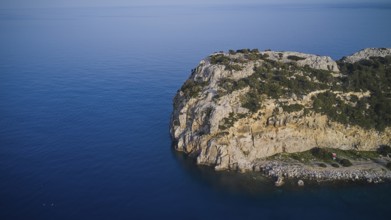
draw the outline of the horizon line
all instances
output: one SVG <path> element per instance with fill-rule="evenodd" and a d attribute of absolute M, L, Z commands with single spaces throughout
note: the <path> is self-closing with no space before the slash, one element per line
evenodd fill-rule
<path fill-rule="evenodd" d="M 323 3 L 303 3 L 305 2 L 297 3 L 283 3 L 279 2 L 269 3 L 255 3 L 195 3 L 186 4 L 180 3 L 176 4 L 172 3 L 168 4 L 146 4 L 124 5 L 109 5 L 111 6 L 100 5 L 90 6 L 86 5 L 74 6 L 76 5 L 62 6 L 49 6 L 27 7 L 1 7 L 0 5 L 0 10 L 9 9 L 13 10 L 14 9 L 66 9 L 89 8 L 121 8 L 144 7 L 200 7 L 204 7 L 235 6 L 275 6 L 287 8 L 293 7 L 310 6 L 342 8 L 376 8 L 391 9 L 391 2 L 371 2 L 349 3 L 345 2 Z"/>

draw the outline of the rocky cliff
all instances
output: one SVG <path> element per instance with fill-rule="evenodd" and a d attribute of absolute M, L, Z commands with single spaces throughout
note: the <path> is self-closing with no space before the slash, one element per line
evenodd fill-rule
<path fill-rule="evenodd" d="M 202 60 L 192 72 L 189 78 L 177 93 L 174 99 L 174 108 L 171 119 L 170 130 L 174 143 L 175 149 L 196 158 L 198 164 L 214 166 L 216 170 L 228 169 L 245 171 L 254 169 L 264 158 L 283 152 L 291 153 L 305 151 L 315 147 L 361 150 L 374 150 L 380 145 L 389 145 L 391 141 L 391 49 L 381 48 L 369 48 L 337 61 L 329 57 L 293 52 L 258 51 L 245 49 L 226 53 L 215 53 Z"/>

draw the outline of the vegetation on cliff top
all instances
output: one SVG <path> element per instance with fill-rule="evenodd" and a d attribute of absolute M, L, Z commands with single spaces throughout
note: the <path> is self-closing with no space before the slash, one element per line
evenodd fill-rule
<path fill-rule="evenodd" d="M 385 57 L 372 57 L 367 60 L 362 60 L 353 64 L 347 63 L 339 62 L 339 66 L 342 73 L 347 76 L 342 79 L 344 92 L 351 91 L 370 91 L 371 96 L 358 100 L 354 109 L 350 108 L 344 108 L 340 109 L 348 116 L 348 122 L 367 128 L 374 128 L 380 131 L 391 125 L 391 56 Z"/>
<path fill-rule="evenodd" d="M 341 78 L 342 84 L 342 90 L 345 92 L 356 92 L 369 91 L 371 95 L 368 97 L 363 97 L 359 99 L 355 96 L 351 96 L 350 100 L 353 104 L 348 104 L 340 98 L 335 93 L 329 92 L 321 93 L 313 98 L 313 109 L 317 112 L 327 115 L 332 120 L 345 124 L 357 125 L 363 128 L 368 129 L 373 128 L 382 132 L 387 127 L 391 125 L 391 56 L 383 58 L 379 57 L 374 57 L 367 60 L 362 60 L 353 64 L 339 62 L 341 72 L 345 77 Z"/>
<path fill-rule="evenodd" d="M 233 71 L 232 70 L 238 71 L 242 70 L 243 67 L 241 66 L 243 65 L 239 64 L 243 62 L 240 60 L 231 59 L 230 57 L 226 56 L 223 54 L 217 54 L 215 55 L 210 57 L 210 60 L 211 64 L 225 65 L 225 70 Z"/>
<path fill-rule="evenodd" d="M 223 90 L 218 92 L 220 97 L 221 96 L 246 87 L 250 88 L 248 93 L 241 98 L 242 106 L 248 109 L 251 113 L 255 113 L 261 108 L 262 104 L 261 97 L 265 95 L 270 98 L 276 99 L 293 97 L 291 95 L 300 96 L 305 95 L 313 91 L 322 90 L 328 90 L 313 97 L 313 105 L 310 109 L 300 105 L 287 105 L 281 104 L 284 110 L 288 112 L 304 110 L 309 111 L 309 110 L 327 115 L 332 120 L 344 124 L 357 125 L 366 129 L 374 129 L 382 131 L 391 124 L 391 55 L 384 58 L 378 57 L 374 57 L 351 64 L 350 63 L 338 62 L 342 77 L 334 77 L 331 71 L 314 69 L 307 66 L 301 68 L 294 62 L 283 63 L 269 59 L 255 50 L 244 49 L 234 52 L 230 50 L 230 54 L 243 53 L 248 60 L 236 58 L 222 54 L 213 55 L 210 62 L 226 65 L 226 69 L 234 69 L 230 67 L 236 63 L 243 64 L 249 60 L 262 59 L 261 65 L 254 67 L 254 73 L 248 77 L 237 80 L 227 78 L 223 79 L 219 82 L 219 86 Z M 371 96 L 358 98 L 355 94 L 344 100 L 335 92 L 365 92 L 370 91 Z M 296 56 L 288 56 L 288 59 L 295 61 L 304 59 Z"/>
<path fill-rule="evenodd" d="M 313 91 L 326 90 L 326 92 L 320 93 L 312 97 L 313 105 L 309 107 L 298 104 L 289 104 L 279 103 L 285 112 L 291 112 L 304 110 L 305 114 L 312 111 L 326 115 L 332 120 L 347 125 L 356 125 L 366 129 L 375 129 L 382 132 L 386 127 L 391 126 L 391 56 L 383 57 L 374 57 L 354 63 L 336 62 L 339 66 L 342 77 L 335 77 L 331 71 L 314 69 L 307 66 L 301 67 L 294 62 L 305 59 L 297 56 L 288 56 L 287 58 L 293 61 L 285 63 L 269 59 L 267 54 L 261 53 L 256 49 L 242 49 L 236 51 L 230 50 L 229 54 L 219 53 L 210 56 L 211 64 L 225 66 L 225 70 L 232 71 L 241 71 L 244 64 L 254 60 L 260 60 L 259 65 L 254 66 L 252 75 L 238 80 L 227 78 L 221 79 L 215 100 L 234 91 L 249 87 L 248 93 L 241 97 L 241 105 L 252 113 L 257 112 L 262 106 L 262 99 L 268 97 L 278 100 L 282 98 L 301 97 Z M 188 79 L 180 90 L 189 98 L 194 98 L 200 94 L 207 82 Z M 343 92 L 366 92 L 369 91 L 369 96 L 358 97 L 353 94 L 343 98 L 336 93 Z"/>

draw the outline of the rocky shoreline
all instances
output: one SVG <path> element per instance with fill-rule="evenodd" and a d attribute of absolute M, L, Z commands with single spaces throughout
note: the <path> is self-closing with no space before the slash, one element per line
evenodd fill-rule
<path fill-rule="evenodd" d="M 265 160 L 261 162 L 256 166 L 254 167 L 254 171 L 260 172 L 267 176 L 276 180 L 276 185 L 281 186 L 285 179 L 299 179 L 298 185 L 304 185 L 304 181 L 331 182 L 337 182 L 341 181 L 348 182 L 356 182 L 379 183 L 391 180 L 391 171 L 385 168 L 377 162 L 371 161 L 354 161 L 355 165 L 351 167 L 341 167 L 337 168 L 333 167 L 319 167 L 316 163 L 309 165 L 294 161 Z"/>

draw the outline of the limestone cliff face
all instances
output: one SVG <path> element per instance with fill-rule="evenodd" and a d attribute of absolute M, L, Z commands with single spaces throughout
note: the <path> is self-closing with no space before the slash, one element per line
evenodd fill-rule
<path fill-rule="evenodd" d="M 260 92 L 255 98 L 256 108 L 247 107 L 246 100 L 253 98 L 251 93 L 254 89 L 243 82 L 250 84 L 255 81 L 263 88 L 268 82 L 261 77 L 257 78 L 253 74 L 262 74 L 267 78 L 268 70 L 276 74 L 283 71 L 282 65 L 286 65 L 284 71 L 288 72 L 287 81 L 308 78 L 310 82 L 318 82 L 321 77 L 313 78 L 305 73 L 320 70 L 333 76 L 330 82 L 340 85 L 339 81 L 345 77 L 340 71 L 337 63 L 329 57 L 325 57 L 294 52 L 255 51 L 250 53 L 216 53 L 202 60 L 181 89 L 177 93 L 174 99 L 174 108 L 171 119 L 170 132 L 174 141 L 175 149 L 196 158 L 198 164 L 214 166 L 216 170 L 229 169 L 245 171 L 253 169 L 260 160 L 281 152 L 299 152 L 308 150 L 314 147 L 325 147 L 345 149 L 372 150 L 383 144 L 390 145 L 391 133 L 391 128 L 387 127 L 381 131 L 371 128 L 367 128 L 349 123 L 340 123 L 319 111 L 315 111 L 315 102 L 317 95 L 328 92 L 349 105 L 356 105 L 351 97 L 359 100 L 372 96 L 370 91 L 356 91 L 344 92 L 329 88 L 316 88 L 303 93 L 291 91 L 284 87 L 278 96 Z M 343 59 L 342 62 L 353 62 L 375 56 L 385 57 L 390 54 L 391 49 L 379 49 L 377 54 L 374 49 L 369 49 L 368 55 L 365 51 Z M 230 85 L 236 85 L 235 89 L 227 89 L 226 82 Z M 267 64 L 270 69 L 256 69 Z"/>

